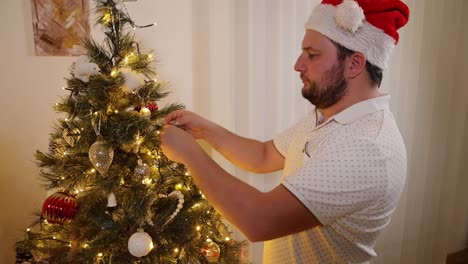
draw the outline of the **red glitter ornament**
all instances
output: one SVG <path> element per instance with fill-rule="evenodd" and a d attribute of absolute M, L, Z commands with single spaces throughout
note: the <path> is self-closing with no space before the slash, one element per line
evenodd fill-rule
<path fill-rule="evenodd" d="M 49 223 L 60 224 L 65 224 L 71 222 L 75 215 L 78 209 L 76 198 L 72 195 L 66 192 L 56 192 L 48 197 L 44 202 L 42 208 L 42 215 L 46 218 Z"/>
<path fill-rule="evenodd" d="M 159 110 L 158 109 L 158 105 L 155 101 L 152 101 L 148 102 L 146 106 L 151 112 Z"/>

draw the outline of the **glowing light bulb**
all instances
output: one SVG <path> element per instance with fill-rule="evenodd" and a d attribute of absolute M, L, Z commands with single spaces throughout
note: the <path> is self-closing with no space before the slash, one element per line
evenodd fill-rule
<path fill-rule="evenodd" d="M 230 241 L 230 237 L 226 237 L 225 240 L 226 241 Z"/>
<path fill-rule="evenodd" d="M 201 229 L 201 226 L 197 226 L 196 229 L 198 231 L 202 230 Z"/>
<path fill-rule="evenodd" d="M 53 237 L 54 241 L 56 238 L 54 235 Z"/>
<path fill-rule="evenodd" d="M 97 255 L 98 257 L 102 257 L 103 255 L 103 253 L 98 253 Z"/>
<path fill-rule="evenodd" d="M 30 228 L 27 228 L 27 232 L 30 232 Z"/>
<path fill-rule="evenodd" d="M 175 253 L 178 253 L 179 251 L 178 247 L 177 249 L 176 247 L 174 250 Z"/>
<path fill-rule="evenodd" d="M 152 183 L 152 179 L 148 178 L 146 178 L 143 180 L 142 181 L 143 184 L 148 185 Z"/>
<path fill-rule="evenodd" d="M 183 186 L 181 183 L 179 183 L 175 185 L 175 189 L 177 190 L 181 190 Z"/>
<path fill-rule="evenodd" d="M 83 245 L 83 248 L 88 248 L 89 247 L 89 243 L 88 245 L 87 243 Z"/>
<path fill-rule="evenodd" d="M 114 77 L 117 75 L 117 70 L 115 69 L 114 68 L 111 72 L 111 76 Z"/>

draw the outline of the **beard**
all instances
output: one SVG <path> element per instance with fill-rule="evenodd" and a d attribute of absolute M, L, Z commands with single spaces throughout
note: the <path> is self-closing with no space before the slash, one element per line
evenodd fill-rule
<path fill-rule="evenodd" d="M 310 82 L 310 87 L 303 87 L 302 92 L 302 96 L 306 99 L 318 109 L 325 109 L 335 104 L 345 96 L 347 92 L 347 83 L 344 77 L 344 63 L 337 63 L 325 72 L 323 77 L 321 81 L 322 85 L 319 86 L 316 82 Z M 304 77 L 301 73 L 301 80 Z"/>

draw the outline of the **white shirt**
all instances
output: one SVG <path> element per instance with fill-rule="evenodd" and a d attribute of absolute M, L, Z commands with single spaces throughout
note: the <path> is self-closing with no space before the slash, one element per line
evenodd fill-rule
<path fill-rule="evenodd" d="M 376 254 L 373 249 L 378 235 L 390 222 L 391 215 L 396 207 L 405 183 L 407 161 L 404 143 L 388 104 L 390 96 L 386 95 L 357 103 L 330 118 L 325 122 L 317 126 L 317 111 L 313 111 L 303 120 L 274 139 L 274 143 L 279 152 L 286 158 L 282 178 L 282 184 L 292 193 L 312 212 L 322 225 L 309 230 L 265 242 L 264 263 L 366 263 Z"/>

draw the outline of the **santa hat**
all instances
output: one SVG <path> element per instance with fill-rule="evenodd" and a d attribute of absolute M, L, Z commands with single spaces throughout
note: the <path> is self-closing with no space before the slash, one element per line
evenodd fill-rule
<path fill-rule="evenodd" d="M 392 50 L 398 42 L 399 36 L 397 30 L 407 23 L 409 16 L 409 10 L 407 6 L 399 0 L 323 0 L 319 5 L 314 8 L 305 26 L 307 29 L 311 29 L 319 32 L 334 41 L 351 50 L 363 53 L 368 61 L 372 64 L 382 69 L 386 68 Z"/>

